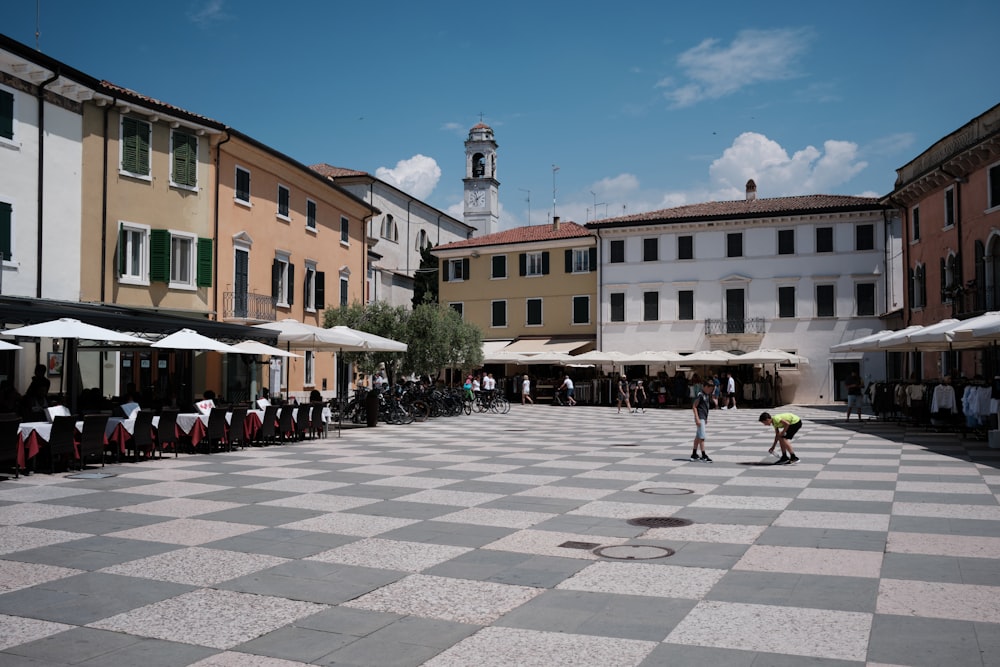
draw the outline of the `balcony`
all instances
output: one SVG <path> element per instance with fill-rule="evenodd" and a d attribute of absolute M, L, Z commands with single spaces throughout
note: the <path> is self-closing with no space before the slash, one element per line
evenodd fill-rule
<path fill-rule="evenodd" d="M 232 292 L 223 292 L 223 319 L 228 321 L 237 320 L 248 322 L 274 322 L 276 318 L 276 299 L 268 295 L 254 293 Z"/>
<path fill-rule="evenodd" d="M 738 334 L 761 335 L 765 334 L 765 319 L 761 317 L 737 319 L 728 318 L 726 319 L 705 319 L 705 332 L 706 336 L 729 336 Z"/>

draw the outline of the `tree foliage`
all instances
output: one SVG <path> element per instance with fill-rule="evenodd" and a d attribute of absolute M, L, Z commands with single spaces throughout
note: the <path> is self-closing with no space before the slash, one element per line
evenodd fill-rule
<path fill-rule="evenodd" d="M 356 302 L 348 306 L 324 310 L 324 323 L 327 328 L 334 326 L 342 325 L 395 340 L 405 342 L 406 321 L 409 317 L 409 310 L 402 306 L 392 306 L 385 302 L 379 301 L 364 306 Z M 400 361 L 400 353 L 388 352 L 374 352 L 370 353 L 344 353 L 345 360 L 356 364 L 361 371 L 369 375 L 375 373 L 381 364 L 385 364 L 387 375 L 391 382 Z"/>
<path fill-rule="evenodd" d="M 432 247 L 426 246 L 419 251 L 421 257 L 419 267 L 414 278 L 414 293 L 412 303 L 414 308 L 425 303 L 439 303 L 439 259 L 431 253 Z"/>

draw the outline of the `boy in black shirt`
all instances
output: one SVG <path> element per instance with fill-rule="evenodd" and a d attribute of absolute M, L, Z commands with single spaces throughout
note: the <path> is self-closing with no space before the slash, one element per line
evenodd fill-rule
<path fill-rule="evenodd" d="M 706 426 L 709 412 L 712 402 L 712 395 L 714 391 L 714 383 L 710 380 L 703 383 L 702 390 L 697 397 L 692 407 L 695 416 L 696 432 L 693 445 L 693 450 L 689 460 L 693 461 L 712 462 L 712 459 L 705 453 L 704 442 L 706 438 Z M 698 456 L 699 448 L 701 452 L 700 457 Z"/>

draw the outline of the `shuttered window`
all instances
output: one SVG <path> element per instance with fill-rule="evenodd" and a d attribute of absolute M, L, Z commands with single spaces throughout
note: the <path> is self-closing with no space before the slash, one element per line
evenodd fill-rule
<path fill-rule="evenodd" d="M 169 282 L 170 276 L 170 264 L 171 236 L 168 230 L 155 229 L 149 231 L 150 245 L 150 255 L 149 280 L 153 282 Z"/>
<path fill-rule="evenodd" d="M 150 175 L 150 151 L 151 127 L 149 123 L 130 117 L 123 117 L 121 124 L 122 139 L 121 156 L 121 170 L 134 175 L 146 176 Z"/>
<path fill-rule="evenodd" d="M 12 260 L 12 205 L 7 202 L 0 202 L 0 252 L 3 260 Z"/>
<path fill-rule="evenodd" d="M 185 132 L 173 131 L 171 137 L 171 157 L 172 161 L 171 180 L 173 184 L 193 188 L 197 186 L 198 148 L 198 140 L 197 136 Z"/>
<path fill-rule="evenodd" d="M 5 90 L 0 90 L 0 139 L 13 140 L 14 136 L 14 94 Z"/>
<path fill-rule="evenodd" d="M 199 287 L 211 287 L 213 284 L 213 262 L 214 258 L 213 249 L 213 239 L 209 238 L 198 238 L 197 243 L 196 276 L 196 285 Z"/>

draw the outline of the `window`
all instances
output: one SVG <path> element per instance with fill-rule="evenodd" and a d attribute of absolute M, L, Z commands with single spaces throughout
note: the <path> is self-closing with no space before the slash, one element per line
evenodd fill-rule
<path fill-rule="evenodd" d="M 0 142 L 6 143 L 9 142 L 13 143 L 17 128 L 15 108 L 15 97 L 13 91 L 6 88 L 0 87 Z"/>
<path fill-rule="evenodd" d="M 507 255 L 495 255 L 491 257 L 491 279 L 502 279 L 507 278 Z"/>
<path fill-rule="evenodd" d="M 287 220 L 289 219 L 289 212 L 290 190 L 286 187 L 278 184 L 277 199 L 277 217 Z"/>
<path fill-rule="evenodd" d="M 726 237 L 727 245 L 727 257 L 731 258 L 743 256 L 743 235 L 740 231 L 735 233 L 727 233 Z"/>
<path fill-rule="evenodd" d="M 461 316 L 465 315 L 464 314 L 464 303 L 460 302 L 453 302 L 448 304 L 454 310 Z"/>
<path fill-rule="evenodd" d="M 835 317 L 834 285 L 816 285 L 816 313 L 817 317 Z"/>
<path fill-rule="evenodd" d="M 307 229 L 313 230 L 317 230 L 317 205 L 315 201 L 307 199 L 306 204 L 307 208 L 306 225 Z"/>
<path fill-rule="evenodd" d="M 520 276 L 540 276 L 549 274 L 549 252 L 545 251 L 540 252 L 524 253 L 519 254 L 520 270 Z"/>
<path fill-rule="evenodd" d="M 778 318 L 796 318 L 795 287 L 791 286 L 780 286 L 778 289 Z"/>
<path fill-rule="evenodd" d="M 250 197 L 251 189 L 251 176 L 249 171 L 240 167 L 236 167 L 235 174 L 235 193 L 234 197 L 237 202 L 249 205 L 251 202 Z"/>
<path fill-rule="evenodd" d="M 13 206 L 8 202 L 4 202 L 0 201 L 0 259 L 7 261 L 12 259 L 12 252 Z"/>
<path fill-rule="evenodd" d="M 592 248 L 576 249 L 567 249 L 565 252 L 565 273 L 587 273 L 596 268 L 596 247 Z"/>
<path fill-rule="evenodd" d="M 119 232 L 118 263 L 119 282 L 130 284 L 148 284 L 149 280 L 148 271 L 148 242 L 149 228 L 145 226 L 140 226 L 121 223 Z"/>
<path fill-rule="evenodd" d="M 624 240 L 612 240 L 609 242 L 610 258 L 609 263 L 624 263 L 625 259 L 624 246 Z"/>
<path fill-rule="evenodd" d="M 426 230 L 420 229 L 416 236 L 415 249 L 419 251 L 429 247 L 432 245 Z"/>
<path fill-rule="evenodd" d="M 470 260 L 466 258 L 455 259 L 447 260 L 445 281 L 463 281 L 469 279 Z"/>
<path fill-rule="evenodd" d="M 911 308 L 921 308 L 926 306 L 926 274 L 924 265 L 917 265 L 916 267 L 909 270 L 909 287 L 908 294 L 910 301 Z"/>
<path fill-rule="evenodd" d="M 659 291 L 647 291 L 643 293 L 643 321 L 657 321 L 659 318 Z"/>
<path fill-rule="evenodd" d="M 988 170 L 988 208 L 992 208 L 1000 206 L 1000 164 L 992 165 Z"/>
<path fill-rule="evenodd" d="M 857 316 L 874 316 L 876 313 L 876 304 L 875 299 L 876 291 L 876 287 L 875 283 L 858 283 L 856 286 L 856 310 Z"/>
<path fill-rule="evenodd" d="M 169 283 L 171 288 L 193 287 L 194 263 L 194 251 L 195 237 L 172 233 L 170 240 L 170 250 Z"/>
<path fill-rule="evenodd" d="M 272 266 L 272 297 L 276 299 L 277 305 L 285 307 L 291 306 L 294 301 L 293 293 L 294 273 L 294 265 L 291 264 L 287 255 L 280 255 L 275 257 Z"/>
<path fill-rule="evenodd" d="M 958 263 L 958 258 L 956 254 L 952 253 L 946 259 L 942 258 L 940 271 L 941 277 L 942 303 L 951 303 L 960 291 L 962 286 Z"/>
<path fill-rule="evenodd" d="M 381 237 L 394 242 L 398 242 L 398 227 L 396 224 L 392 215 L 386 215 L 382 222 Z"/>
<path fill-rule="evenodd" d="M 345 275 L 340 275 L 340 288 L 339 303 L 341 307 L 345 307 L 349 305 L 349 277 Z"/>
<path fill-rule="evenodd" d="M 306 261 L 303 281 L 303 306 L 306 311 L 315 312 L 316 308 L 316 276 L 317 274 L 315 262 Z"/>
<path fill-rule="evenodd" d="M 491 301 L 491 327 L 507 327 L 507 302 L 504 300 Z"/>
<path fill-rule="evenodd" d="M 693 290 L 680 290 L 678 293 L 678 320 L 694 320 L 694 294 Z"/>
<path fill-rule="evenodd" d="M 304 374 L 303 385 L 308 387 L 309 386 L 315 386 L 315 352 L 310 350 L 305 351 L 304 364 Z"/>
<path fill-rule="evenodd" d="M 610 321 L 615 322 L 625 322 L 625 294 L 621 292 L 610 293 Z"/>
<path fill-rule="evenodd" d="M 920 213 L 919 206 L 912 207 L 911 214 L 912 240 L 915 241 L 920 241 Z"/>
<path fill-rule="evenodd" d="M 856 240 L 856 250 L 859 251 L 873 250 L 875 248 L 874 235 L 874 225 L 870 224 L 862 224 L 856 226 L 855 230 Z"/>
<path fill-rule="evenodd" d="M 150 174 L 150 159 L 151 125 L 147 122 L 124 115 L 121 120 L 121 171 L 129 175 L 148 178 Z"/>
<path fill-rule="evenodd" d="M 816 230 L 816 253 L 830 253 L 834 251 L 833 234 L 833 227 L 818 227 Z"/>
<path fill-rule="evenodd" d="M 572 301 L 573 315 L 573 324 L 590 324 L 590 296 L 574 296 Z"/>
<path fill-rule="evenodd" d="M 678 260 L 689 260 L 694 258 L 693 249 L 693 236 L 689 235 L 678 236 Z"/>
<path fill-rule="evenodd" d="M 526 326 L 542 326 L 542 299 L 538 298 L 530 298 L 526 300 Z"/>
<path fill-rule="evenodd" d="M 342 216 L 340 226 L 341 231 L 340 236 L 340 240 L 341 244 L 345 245 L 349 245 L 350 237 L 349 235 L 350 231 L 350 227 L 349 218 Z"/>
<path fill-rule="evenodd" d="M 171 185 L 186 188 L 196 188 L 198 179 L 198 137 L 190 133 L 174 130 L 171 133 Z"/>
<path fill-rule="evenodd" d="M 643 262 L 654 261 L 658 261 L 658 238 L 643 238 Z"/>
<path fill-rule="evenodd" d="M 955 188 L 952 186 L 945 190 L 944 195 L 944 226 L 949 227 L 954 226 L 956 218 Z"/>
<path fill-rule="evenodd" d="M 795 238 L 793 229 L 778 230 L 778 255 L 791 255 L 795 253 Z"/>

